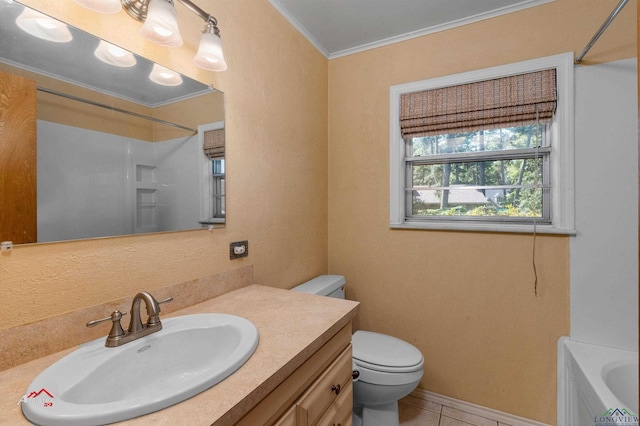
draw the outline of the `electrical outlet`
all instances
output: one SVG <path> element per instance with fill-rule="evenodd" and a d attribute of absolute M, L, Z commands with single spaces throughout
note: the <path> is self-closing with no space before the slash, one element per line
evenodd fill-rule
<path fill-rule="evenodd" d="M 248 240 L 243 241 L 233 242 L 230 243 L 230 259 L 234 259 L 242 257 L 248 257 Z"/>

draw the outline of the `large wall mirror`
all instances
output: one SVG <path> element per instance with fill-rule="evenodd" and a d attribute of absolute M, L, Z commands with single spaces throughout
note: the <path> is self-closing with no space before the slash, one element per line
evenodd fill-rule
<path fill-rule="evenodd" d="M 66 26 L 59 33 L 51 27 L 38 27 L 39 16 L 19 3 L 0 0 L 0 239 L 18 244 L 185 230 L 224 226 L 225 220 L 224 95 L 215 89 L 152 63 L 75 28 Z"/>

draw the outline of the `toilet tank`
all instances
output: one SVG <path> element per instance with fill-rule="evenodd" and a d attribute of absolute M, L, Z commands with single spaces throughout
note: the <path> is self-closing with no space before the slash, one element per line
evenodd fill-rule
<path fill-rule="evenodd" d="M 321 275 L 293 288 L 292 291 L 307 293 L 343 299 L 345 298 L 344 286 L 346 281 L 343 275 Z"/>

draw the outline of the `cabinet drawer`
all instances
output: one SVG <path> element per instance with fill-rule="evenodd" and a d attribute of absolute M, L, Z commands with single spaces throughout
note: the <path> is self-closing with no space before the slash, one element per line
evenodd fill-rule
<path fill-rule="evenodd" d="M 352 424 L 353 391 L 352 382 L 349 381 L 332 406 L 330 407 L 317 424 L 317 426 L 351 426 Z"/>
<path fill-rule="evenodd" d="M 295 406 L 293 406 L 282 416 L 278 419 L 274 425 L 275 426 L 296 426 L 296 413 Z"/>
<path fill-rule="evenodd" d="M 315 425 L 327 408 L 336 401 L 346 388 L 350 389 L 352 370 L 352 357 L 351 344 L 337 358 L 334 362 L 311 386 L 301 397 L 297 403 L 298 421 L 299 425 Z"/>

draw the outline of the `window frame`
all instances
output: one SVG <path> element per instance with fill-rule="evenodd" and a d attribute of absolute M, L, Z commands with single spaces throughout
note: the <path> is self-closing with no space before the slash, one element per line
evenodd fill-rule
<path fill-rule="evenodd" d="M 561 54 L 468 72 L 414 82 L 391 86 L 390 93 L 390 226 L 393 229 L 422 229 L 530 233 L 575 234 L 574 223 L 574 155 L 573 52 Z M 557 107 L 554 120 L 550 128 L 552 139 L 549 168 L 550 178 L 550 223 L 510 223 L 497 219 L 496 221 L 486 220 L 479 221 L 432 217 L 425 219 L 409 218 L 407 212 L 406 191 L 408 163 L 405 158 L 406 148 L 400 129 L 400 98 L 402 94 L 486 80 L 547 69 L 555 67 L 557 82 Z"/>
<path fill-rule="evenodd" d="M 550 189 L 549 179 L 551 147 L 548 143 L 550 133 L 548 124 L 543 124 L 544 139 L 547 143 L 540 147 L 451 153 L 422 156 L 412 156 L 413 143 L 405 140 L 405 174 L 406 180 L 405 213 L 407 221 L 440 221 L 444 219 L 448 221 L 479 221 L 496 224 L 518 223 L 530 224 L 535 221 L 539 224 L 547 224 L 551 222 L 549 193 Z M 542 205 L 541 217 L 483 216 L 454 215 L 443 217 L 442 215 L 422 216 L 410 214 L 413 210 L 413 199 L 408 196 L 409 189 L 416 189 L 413 182 L 413 168 L 417 166 L 447 164 L 452 165 L 460 163 L 476 163 L 505 160 L 521 160 L 524 159 L 540 159 L 543 181 L 536 184 L 541 191 Z M 462 185 L 462 189 L 480 189 L 480 187 Z M 496 185 L 488 185 L 482 189 L 501 189 Z M 450 191 L 456 189 L 455 184 L 447 187 Z M 428 188 L 434 190 L 444 190 L 444 187 Z"/>
<path fill-rule="evenodd" d="M 198 166 L 201 171 L 199 175 L 200 195 L 200 217 L 202 218 L 199 223 L 204 226 L 221 225 L 226 225 L 226 213 L 224 217 L 211 217 L 212 210 L 215 203 L 213 191 L 217 179 L 223 190 L 221 195 L 225 198 L 222 204 L 226 207 L 226 152 L 224 159 L 225 174 L 214 174 L 213 165 L 214 160 L 210 159 L 203 153 L 204 137 L 204 132 L 215 130 L 220 130 L 225 128 L 225 121 L 218 121 L 210 123 L 199 125 L 198 130 L 199 152 L 203 154 L 198 156 L 199 162 Z"/>

